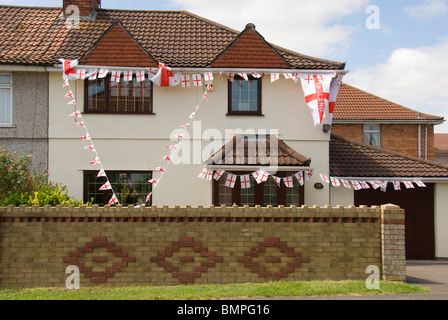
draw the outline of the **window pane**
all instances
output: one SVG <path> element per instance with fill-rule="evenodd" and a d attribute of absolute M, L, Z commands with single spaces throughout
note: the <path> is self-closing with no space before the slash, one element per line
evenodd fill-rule
<path fill-rule="evenodd" d="M 375 146 L 379 147 L 380 145 L 379 133 L 366 132 L 365 134 L 364 132 L 364 143 L 374 146 Z"/>
<path fill-rule="evenodd" d="M 258 112 L 259 101 L 258 100 L 258 81 L 260 80 L 251 79 L 247 81 L 243 79 L 235 79 L 231 84 L 231 94 L 232 98 L 231 105 L 231 111 L 242 112 Z"/>
<path fill-rule="evenodd" d="M 105 80 L 103 79 L 95 79 L 97 80 L 88 81 L 87 96 L 88 94 L 88 102 L 87 109 L 91 111 L 105 111 L 105 104 L 106 100 L 105 93 Z"/>
<path fill-rule="evenodd" d="M 241 206 L 247 205 L 252 206 L 256 205 L 255 204 L 255 180 L 252 175 L 249 175 L 250 179 L 250 183 L 251 187 L 246 189 L 241 189 L 241 196 L 240 198 Z M 238 183 L 240 183 L 239 180 Z"/>
<path fill-rule="evenodd" d="M 122 77 L 119 83 L 111 81 L 110 84 L 110 102 L 109 109 L 111 112 L 130 113 L 151 113 L 151 90 L 152 82 L 148 79 L 142 82 L 138 82 L 137 79 L 127 82 Z"/>
<path fill-rule="evenodd" d="M 293 188 L 286 188 L 286 201 L 285 206 L 289 206 L 293 205 L 300 206 L 300 185 L 297 180 L 298 179 L 293 178 Z M 292 172 L 288 172 L 287 171 L 286 176 L 292 176 L 295 174 Z"/>
<path fill-rule="evenodd" d="M 364 127 L 364 131 L 368 132 L 369 131 L 379 132 L 379 126 L 377 125 L 365 125 Z"/>
<path fill-rule="evenodd" d="M 279 188 L 277 184 L 271 176 L 270 176 L 267 181 L 264 182 L 264 195 L 263 202 L 264 206 L 270 205 L 277 206 L 278 204 L 278 188 Z"/>
<path fill-rule="evenodd" d="M 232 189 L 228 187 L 225 186 L 226 179 L 222 178 L 219 181 L 219 191 L 218 189 L 219 194 L 219 198 L 218 200 L 220 205 L 232 206 L 233 205 L 232 198 Z"/>
<path fill-rule="evenodd" d="M 11 97 L 11 89 L 9 88 L 0 88 L 0 123 L 8 124 L 12 123 L 12 116 Z"/>
<path fill-rule="evenodd" d="M 108 177 L 111 184 L 120 204 L 125 205 L 132 205 L 145 204 L 147 195 L 151 192 L 151 184 L 146 182 L 152 178 L 152 173 L 148 172 L 130 172 L 125 171 L 121 172 L 107 172 Z M 87 193 L 87 197 L 86 201 L 90 201 L 94 197 L 94 204 L 106 205 L 112 196 L 112 190 L 102 191 L 97 190 L 107 181 L 106 178 L 97 178 L 95 173 L 90 173 L 86 175 Z"/>
<path fill-rule="evenodd" d="M 11 76 L 9 75 L 0 75 L 0 84 L 11 84 Z"/>

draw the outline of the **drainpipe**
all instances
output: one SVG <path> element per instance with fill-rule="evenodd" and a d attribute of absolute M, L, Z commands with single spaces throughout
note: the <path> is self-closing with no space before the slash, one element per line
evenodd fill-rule
<path fill-rule="evenodd" d="M 425 159 L 428 160 L 428 126 L 429 124 L 426 125 L 425 134 Z"/>
<path fill-rule="evenodd" d="M 421 158 L 421 124 L 419 124 L 418 127 L 418 158 Z"/>

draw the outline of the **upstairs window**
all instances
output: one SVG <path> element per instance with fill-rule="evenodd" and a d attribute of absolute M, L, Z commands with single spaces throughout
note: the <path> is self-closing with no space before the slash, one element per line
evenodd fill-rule
<path fill-rule="evenodd" d="M 115 82 L 111 80 L 111 76 L 109 75 L 102 79 L 90 80 L 86 80 L 85 97 L 85 112 L 88 113 L 137 114 L 153 114 L 153 91 L 152 82 L 148 79 L 139 83 L 134 77 L 132 81 L 125 82 L 122 74 L 120 78 L 120 82 Z"/>
<path fill-rule="evenodd" d="M 256 79 L 250 76 L 248 81 L 239 76 L 235 76 L 234 81 L 229 81 L 228 90 L 228 115 L 262 115 L 261 110 L 261 79 Z"/>
<path fill-rule="evenodd" d="M 363 142 L 370 145 L 378 147 L 380 147 L 380 125 L 373 125 L 369 124 L 363 126 Z"/>
<path fill-rule="evenodd" d="M 11 75 L 4 75 L 0 74 L 0 125 L 12 125 L 12 79 Z"/>

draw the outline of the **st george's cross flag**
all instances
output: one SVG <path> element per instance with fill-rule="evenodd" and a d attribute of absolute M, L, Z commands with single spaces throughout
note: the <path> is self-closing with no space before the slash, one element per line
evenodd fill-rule
<path fill-rule="evenodd" d="M 237 176 L 233 174 L 227 173 L 227 176 L 225 184 L 226 187 L 234 188 L 236 182 Z"/>
<path fill-rule="evenodd" d="M 338 179 L 334 177 L 330 177 L 331 182 L 334 187 L 338 187 L 342 184 L 341 183 Z"/>
<path fill-rule="evenodd" d="M 220 169 L 221 170 L 217 170 L 215 173 L 213 178 L 217 181 L 220 179 L 225 172 L 224 170 Z"/>
<path fill-rule="evenodd" d="M 305 75 L 301 75 L 300 78 L 302 86 L 305 96 L 305 100 L 308 106 L 312 116 L 314 124 L 314 126 L 321 124 L 325 114 L 325 110 L 329 107 L 330 91 L 330 86 L 334 75 L 325 75 L 307 74 Z"/>
<path fill-rule="evenodd" d="M 109 181 L 106 182 L 106 183 L 102 185 L 99 189 L 99 191 L 106 190 L 110 190 L 112 189 L 111 185 Z"/>
<path fill-rule="evenodd" d="M 241 189 L 249 189 L 251 186 L 250 179 L 250 175 L 242 175 L 244 176 L 240 176 Z"/>
<path fill-rule="evenodd" d="M 115 194 L 113 194 L 113 195 L 108 203 L 108 205 L 112 205 L 118 203 L 118 200 Z"/>
<path fill-rule="evenodd" d="M 63 76 L 62 76 L 64 80 L 77 80 L 78 77 L 77 74 L 76 70 L 74 69 L 78 64 L 78 60 L 73 60 L 59 59 L 59 60 L 62 64 L 63 72 Z"/>
<path fill-rule="evenodd" d="M 159 63 L 158 70 L 157 74 L 150 80 L 155 84 L 159 86 L 165 87 L 172 86 L 176 86 L 180 84 L 181 78 L 181 74 L 174 74 L 171 69 L 164 64 L 163 63 Z"/>
<path fill-rule="evenodd" d="M 297 180 L 302 187 L 304 184 L 304 175 L 303 171 L 301 171 L 299 172 L 294 175 Z"/>

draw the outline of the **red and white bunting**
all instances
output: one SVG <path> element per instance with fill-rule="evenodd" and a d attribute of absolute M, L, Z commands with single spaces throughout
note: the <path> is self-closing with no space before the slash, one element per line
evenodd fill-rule
<path fill-rule="evenodd" d="M 286 78 L 285 79 L 289 80 L 293 80 L 294 78 L 293 74 L 291 73 L 285 73 L 282 75 Z"/>
<path fill-rule="evenodd" d="M 234 73 L 227 73 L 226 76 L 229 81 L 232 82 L 234 81 Z"/>
<path fill-rule="evenodd" d="M 208 181 L 212 181 L 213 177 L 213 172 L 212 170 L 208 170 L 206 180 Z"/>
<path fill-rule="evenodd" d="M 105 181 L 107 182 L 101 186 L 98 191 L 111 190 L 112 188 L 112 187 L 109 181 Z"/>
<path fill-rule="evenodd" d="M 344 179 L 341 179 L 341 183 L 343 184 L 345 188 L 351 189 L 351 187 L 349 181 Z"/>
<path fill-rule="evenodd" d="M 214 179 L 217 181 L 222 177 L 225 172 L 224 170 L 220 169 L 216 171 L 214 175 Z"/>
<path fill-rule="evenodd" d="M 226 179 L 225 186 L 230 188 L 234 188 L 236 182 L 237 176 L 233 174 L 227 173 L 227 177 Z"/>
<path fill-rule="evenodd" d="M 118 83 L 120 82 L 121 75 L 121 71 L 112 71 L 111 76 L 111 82 Z"/>
<path fill-rule="evenodd" d="M 330 183 L 330 179 L 324 174 L 320 174 L 321 180 L 324 181 L 324 182 L 329 184 Z"/>
<path fill-rule="evenodd" d="M 366 181 L 359 181 L 363 189 L 369 189 L 370 187 Z"/>
<path fill-rule="evenodd" d="M 199 87 L 203 85 L 202 79 L 202 75 L 200 74 L 193 74 L 192 77 L 193 84 L 195 87 Z"/>
<path fill-rule="evenodd" d="M 108 75 L 109 71 L 110 70 L 104 69 L 100 69 L 98 73 L 98 78 L 103 79 L 101 78 L 105 78 Z"/>
<path fill-rule="evenodd" d="M 410 181 L 405 181 L 403 182 L 406 188 L 409 189 L 413 189 L 415 188 L 412 182 Z"/>
<path fill-rule="evenodd" d="M 87 134 L 83 136 L 82 135 L 81 139 L 87 141 L 91 141 L 91 138 L 89 134 Z"/>
<path fill-rule="evenodd" d="M 80 111 L 76 111 L 69 115 L 71 117 L 78 117 L 76 118 L 81 117 L 81 112 Z"/>
<path fill-rule="evenodd" d="M 272 73 L 271 76 L 271 83 L 272 83 L 280 79 L 280 77 L 279 73 Z"/>
<path fill-rule="evenodd" d="M 80 122 L 75 123 L 76 126 L 85 127 L 85 125 L 84 121 L 80 121 Z"/>
<path fill-rule="evenodd" d="M 262 77 L 262 74 L 256 72 L 252 72 L 252 76 L 255 78 L 257 78 L 257 79 Z"/>
<path fill-rule="evenodd" d="M 286 177 L 282 179 L 284 180 L 283 181 L 284 183 L 287 188 L 293 188 L 294 184 L 293 186 L 293 177 Z"/>
<path fill-rule="evenodd" d="M 153 186 L 156 185 L 157 185 L 158 181 L 157 179 L 151 179 L 147 182 L 149 183 L 153 185 Z"/>
<path fill-rule="evenodd" d="M 145 71 L 141 70 L 140 70 L 136 72 L 136 76 L 137 82 L 144 82 L 145 80 Z"/>
<path fill-rule="evenodd" d="M 68 105 L 76 105 L 76 100 L 71 100 L 71 101 L 66 104 Z"/>
<path fill-rule="evenodd" d="M 115 192 L 108 203 L 108 205 L 118 204 L 119 203 L 116 194 L 115 196 Z"/>
<path fill-rule="evenodd" d="M 204 80 L 207 81 L 212 81 L 214 80 L 213 73 L 211 72 L 208 72 L 204 73 Z"/>
<path fill-rule="evenodd" d="M 91 80 L 96 80 L 98 76 L 98 71 L 96 70 L 93 70 L 89 71 L 89 73 L 90 75 L 88 79 Z"/>
<path fill-rule="evenodd" d="M 251 188 L 250 175 L 244 175 L 240 177 L 241 187 L 241 189 L 247 189 Z"/>
<path fill-rule="evenodd" d="M 70 91 L 63 97 L 65 98 L 69 98 L 73 99 L 74 98 L 74 94 L 73 94 L 72 90 L 68 90 Z"/>
<path fill-rule="evenodd" d="M 203 168 L 198 177 L 201 179 L 203 179 L 207 176 L 208 170 L 207 168 Z"/>
<path fill-rule="evenodd" d="M 401 190 L 400 182 L 399 181 L 395 181 L 393 182 L 394 188 L 394 190 Z"/>
<path fill-rule="evenodd" d="M 304 173 L 301 171 L 299 172 L 294 175 L 300 185 L 303 186 L 304 184 Z"/>
<path fill-rule="evenodd" d="M 163 167 L 157 167 L 153 170 L 161 173 L 164 173 L 165 172 L 165 168 Z"/>
<path fill-rule="evenodd" d="M 124 72 L 123 75 L 123 79 L 125 82 L 129 82 L 132 81 L 133 77 L 133 72 L 129 70 L 128 70 Z"/>
<path fill-rule="evenodd" d="M 102 169 L 98 172 L 97 177 L 97 178 L 100 177 L 106 177 L 106 173 L 105 173 L 104 169 Z"/>
<path fill-rule="evenodd" d="M 421 181 L 413 181 L 418 185 L 416 186 L 422 187 L 426 187 L 426 185 Z"/>
<path fill-rule="evenodd" d="M 94 146 L 92 145 L 90 145 L 83 148 L 85 150 L 89 150 L 95 152 L 96 151 Z"/>
<path fill-rule="evenodd" d="M 96 165 L 101 163 L 100 159 L 98 158 L 100 157 L 95 157 L 95 159 L 89 163 L 92 165 Z"/>
<path fill-rule="evenodd" d="M 272 176 L 272 177 L 278 186 L 279 187 L 281 187 L 281 184 L 282 178 L 276 176 Z"/>
<path fill-rule="evenodd" d="M 380 186 L 378 182 L 376 181 L 369 181 L 369 182 L 372 187 L 372 188 L 376 190 L 376 189 L 380 188 Z"/>
<path fill-rule="evenodd" d="M 181 81 L 182 85 L 182 87 L 187 88 L 189 88 L 191 85 L 190 79 L 190 75 L 182 75 Z"/>
<path fill-rule="evenodd" d="M 238 75 L 246 81 L 250 80 L 249 79 L 247 75 L 247 73 L 238 73 Z"/>
<path fill-rule="evenodd" d="M 353 188 L 356 190 L 360 190 L 364 188 L 362 186 L 358 181 L 354 180 L 352 182 Z"/>
<path fill-rule="evenodd" d="M 311 180 L 312 175 L 313 177 L 314 171 L 313 169 L 307 169 L 305 172 L 305 176 L 307 181 Z"/>
<path fill-rule="evenodd" d="M 334 177 L 331 177 L 330 179 L 333 186 L 334 187 L 339 187 L 341 184 L 341 182 L 339 181 L 340 180 Z"/>

